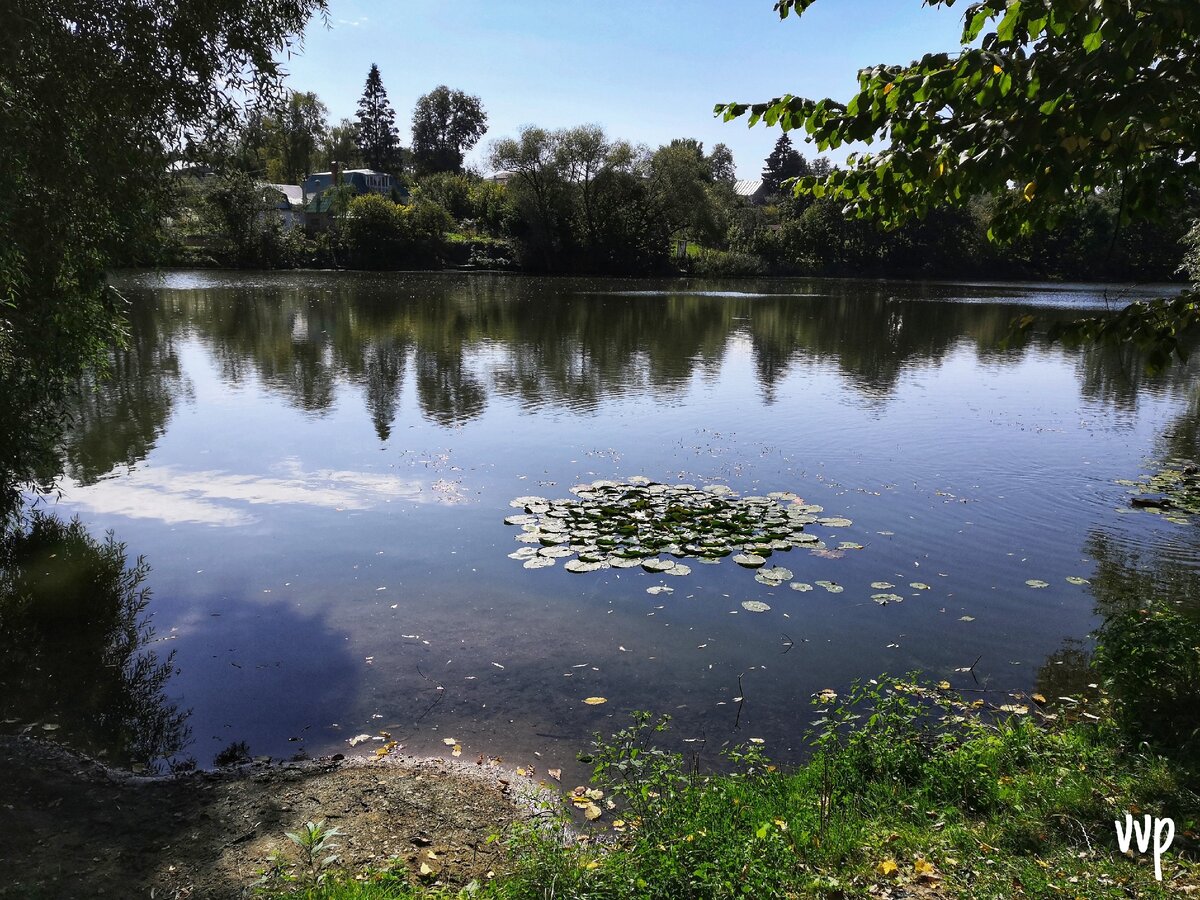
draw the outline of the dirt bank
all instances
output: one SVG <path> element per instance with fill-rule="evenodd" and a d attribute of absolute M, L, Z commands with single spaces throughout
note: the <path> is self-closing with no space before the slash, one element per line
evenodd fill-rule
<path fill-rule="evenodd" d="M 6 827 L 0 846 L 0 897 L 148 897 L 165 898 L 231 898 L 245 896 L 278 851 L 295 860 L 295 849 L 283 833 L 301 828 L 307 820 L 322 820 L 345 833 L 336 839 L 342 866 L 351 871 L 384 867 L 394 858 L 417 874 L 423 862 L 431 869 L 426 882 L 460 885 L 503 868 L 500 848 L 486 838 L 518 818 L 533 815 L 540 793 L 537 785 L 493 764 L 460 764 L 402 757 L 333 759 L 253 765 L 229 771 L 201 772 L 179 777 L 147 778 L 117 772 L 54 745 L 24 738 L 0 737 L 0 801 Z"/>

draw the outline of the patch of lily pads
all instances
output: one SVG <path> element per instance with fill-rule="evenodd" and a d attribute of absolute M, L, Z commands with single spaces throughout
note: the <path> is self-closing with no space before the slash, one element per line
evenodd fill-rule
<path fill-rule="evenodd" d="M 1166 520 L 1178 524 L 1189 524 L 1194 516 L 1200 515 L 1200 466 L 1189 460 L 1171 459 L 1156 473 L 1138 480 L 1120 480 L 1116 483 L 1128 488 L 1133 495 L 1130 501 L 1130 506 L 1160 515 Z"/>
<path fill-rule="evenodd" d="M 681 560 L 712 564 L 726 557 L 741 566 L 755 571 L 755 580 L 774 588 L 789 583 L 795 574 L 787 567 L 770 564 L 772 555 L 798 548 L 813 551 L 827 550 L 825 542 L 804 528 L 816 524 L 835 529 L 851 526 L 851 520 L 841 516 L 818 517 L 824 508 L 806 502 L 792 492 L 775 492 L 762 496 L 740 496 L 726 485 L 663 484 L 636 475 L 624 481 L 600 480 L 570 488 L 574 498 L 553 499 L 537 496 L 520 496 L 509 503 L 518 512 L 505 518 L 505 523 L 521 528 L 515 539 L 523 545 L 509 556 L 531 569 L 553 566 L 561 560 L 566 571 L 579 574 L 610 568 L 640 568 L 655 574 L 685 576 L 693 570 Z M 843 541 L 841 549 L 861 549 L 861 545 Z"/>

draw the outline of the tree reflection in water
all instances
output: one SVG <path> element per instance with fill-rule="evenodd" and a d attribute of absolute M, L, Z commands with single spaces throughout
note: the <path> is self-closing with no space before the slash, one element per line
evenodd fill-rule
<path fill-rule="evenodd" d="M 59 738 L 79 749 L 107 757 L 110 762 L 158 771 L 189 742 L 188 715 L 167 697 L 165 689 L 174 669 L 172 652 L 163 658 L 147 647 L 155 640 L 147 609 L 151 595 L 144 583 L 150 568 L 142 557 L 128 567 L 124 546 L 109 535 L 103 543 L 92 538 L 77 519 L 70 523 L 36 512 L 24 524 L 11 527 L 0 539 L 0 712 L 6 728 Z"/>

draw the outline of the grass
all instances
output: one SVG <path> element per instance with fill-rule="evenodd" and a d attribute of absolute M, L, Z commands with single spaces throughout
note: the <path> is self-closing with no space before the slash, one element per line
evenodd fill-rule
<path fill-rule="evenodd" d="M 1153 897 L 1200 883 L 1200 868 L 1193 862 L 1199 814 L 1194 771 L 1185 763 L 1131 744 L 1101 704 L 1098 716 L 1067 721 L 1048 714 L 995 713 L 939 687 L 892 679 L 857 687 L 846 699 L 818 698 L 824 715 L 808 738 L 814 755 L 807 764 L 791 772 L 779 769 L 752 743 L 728 752 L 729 772 L 704 775 L 689 770 L 681 756 L 658 749 L 668 722 L 637 712 L 630 726 L 593 747 L 594 783 L 617 805 L 603 817 L 608 825 L 580 841 L 565 810 L 549 825 L 526 825 L 506 835 L 512 871 L 466 887 L 461 895 L 482 898 L 592 898 L 877 897 L 904 890 L 917 897 Z M 339 876 L 299 894 L 328 900 L 460 896 L 454 890 L 426 888 L 401 871 Z M 1127 811 L 1174 817 L 1177 837 L 1163 861 L 1164 882 L 1155 882 L 1151 855 L 1121 855 L 1112 822 Z"/>

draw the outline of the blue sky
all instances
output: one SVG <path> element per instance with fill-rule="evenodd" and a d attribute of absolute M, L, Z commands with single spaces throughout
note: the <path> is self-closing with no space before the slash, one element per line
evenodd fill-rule
<path fill-rule="evenodd" d="M 442 83 L 480 97 L 489 115 L 489 130 L 468 160 L 483 170 L 487 143 L 530 123 L 552 128 L 595 122 L 610 135 L 654 147 L 676 137 L 696 137 L 708 148 L 721 141 L 732 148 L 740 178 L 756 177 L 780 132 L 738 121 L 725 124 L 711 114 L 715 102 L 766 100 L 785 92 L 845 99 L 853 92 L 858 69 L 879 63 L 905 63 L 925 52 L 956 49 L 962 9 L 924 8 L 918 0 L 821 0 L 802 16 L 780 21 L 769 0 L 592 0 L 490 0 L 329 0 L 329 27 L 314 19 L 306 32 L 303 51 L 286 64 L 292 89 L 317 92 L 333 118 L 353 117 L 370 64 L 378 64 L 405 144 L 416 98 Z M 800 150 L 811 157 L 815 150 L 792 136 Z"/>

